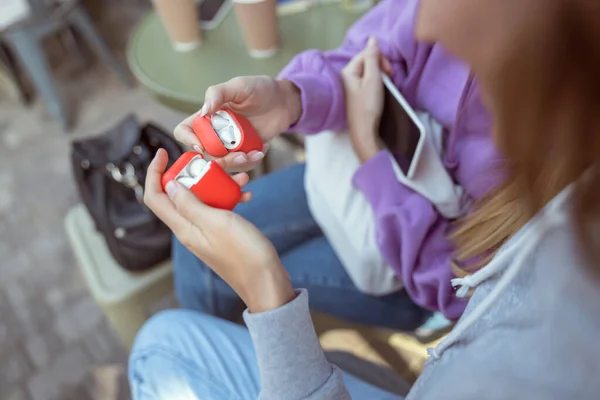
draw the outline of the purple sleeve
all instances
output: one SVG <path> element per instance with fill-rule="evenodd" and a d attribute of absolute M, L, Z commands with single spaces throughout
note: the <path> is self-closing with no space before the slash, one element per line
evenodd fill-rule
<path fill-rule="evenodd" d="M 408 78 L 407 72 L 417 58 L 417 44 L 414 34 L 414 21 L 419 1 L 415 0 L 383 0 L 350 28 L 341 47 L 330 51 L 309 50 L 299 54 L 284 68 L 277 78 L 289 80 L 301 90 L 302 114 L 299 121 L 289 129 L 302 133 L 317 133 L 324 130 L 342 130 L 346 128 L 345 104 L 344 95 L 340 72 L 350 59 L 364 48 L 369 37 L 373 36 L 377 37 L 382 52 L 391 62 L 394 72 L 394 82 L 399 86 Z"/>
<path fill-rule="evenodd" d="M 398 182 L 393 169 L 391 155 L 386 151 L 382 151 L 361 166 L 353 177 L 353 185 L 364 194 L 375 213 L 377 242 L 384 258 L 403 280 L 407 292 L 416 303 L 428 309 L 439 310 L 448 318 L 454 320 L 459 319 L 468 301 L 456 297 L 449 281 L 454 277 L 451 267 L 451 259 L 454 248 L 453 244 L 446 237 L 449 221 L 443 218 L 428 200 Z"/>

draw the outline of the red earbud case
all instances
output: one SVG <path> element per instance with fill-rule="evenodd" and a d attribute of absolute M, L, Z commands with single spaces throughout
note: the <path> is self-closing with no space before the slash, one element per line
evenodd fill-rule
<path fill-rule="evenodd" d="M 201 154 L 194 152 L 185 152 L 163 175 L 161 181 L 163 191 L 168 182 L 172 180 L 176 180 L 195 194 L 201 201 L 209 206 L 222 209 L 233 210 L 240 200 L 242 193 L 240 186 L 214 161 L 208 161 L 203 158 Z"/>
<path fill-rule="evenodd" d="M 222 109 L 210 116 L 196 116 L 192 123 L 192 128 L 207 153 L 214 157 L 222 157 L 231 152 L 242 152 L 247 153 L 254 150 L 262 151 L 263 147 L 262 140 L 252 125 L 246 118 L 227 109 Z"/>

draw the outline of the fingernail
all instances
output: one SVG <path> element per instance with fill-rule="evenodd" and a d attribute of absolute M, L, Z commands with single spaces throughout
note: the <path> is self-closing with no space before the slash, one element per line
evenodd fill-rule
<path fill-rule="evenodd" d="M 248 163 L 247 162 L 247 159 L 245 155 L 239 155 L 235 157 L 234 158 L 233 160 L 234 164 L 239 164 L 239 165 Z"/>
<path fill-rule="evenodd" d="M 264 153 L 262 152 L 257 152 L 249 155 L 249 158 L 251 162 L 255 162 L 260 160 L 264 158 Z"/>
<path fill-rule="evenodd" d="M 205 116 L 207 114 L 208 110 L 210 107 L 210 99 L 209 101 L 205 101 L 205 102 L 202 107 L 200 111 L 200 115 L 203 116 Z"/>
<path fill-rule="evenodd" d="M 199 152 L 197 153 L 202 153 L 202 149 L 197 145 L 193 145 L 192 147 L 194 151 Z"/>
<path fill-rule="evenodd" d="M 172 199 L 179 188 L 179 185 L 174 181 L 170 181 L 166 184 L 165 189 L 165 190 L 168 196 Z"/>
<path fill-rule="evenodd" d="M 377 40 L 376 37 L 372 36 L 370 36 L 368 41 L 368 45 L 372 46 L 377 44 Z"/>

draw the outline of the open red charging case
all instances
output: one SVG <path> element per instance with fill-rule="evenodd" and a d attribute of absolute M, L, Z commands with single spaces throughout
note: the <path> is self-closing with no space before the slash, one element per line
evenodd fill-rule
<path fill-rule="evenodd" d="M 233 210 L 240 200 L 242 195 L 241 187 L 214 161 L 208 161 L 203 158 L 201 154 L 194 152 L 185 152 L 163 175 L 161 181 L 163 190 L 169 181 L 176 180 L 185 186 L 191 191 L 204 203 L 209 206 L 222 209 Z"/>
<path fill-rule="evenodd" d="M 227 109 L 221 109 L 211 116 L 202 116 L 198 115 L 192 122 L 192 128 L 207 153 L 214 157 L 222 157 L 231 152 L 242 152 L 247 153 L 254 150 L 262 151 L 263 147 L 262 140 L 252 125 L 246 118 Z M 235 140 L 226 146 L 214 127 L 212 123 L 212 118 L 216 115 L 231 124 L 235 125 Z"/>

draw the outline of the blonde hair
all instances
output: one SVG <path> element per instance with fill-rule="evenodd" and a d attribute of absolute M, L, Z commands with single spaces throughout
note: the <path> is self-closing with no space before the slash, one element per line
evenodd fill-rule
<path fill-rule="evenodd" d="M 575 182 L 573 214 L 580 243 L 592 269 L 600 273 L 600 238 L 596 235 L 600 214 L 600 2 L 584 0 L 561 0 L 548 2 L 544 21 L 523 29 L 511 52 L 498 67 L 497 72 L 481 79 L 482 88 L 489 96 L 494 122 L 493 131 L 496 142 L 506 159 L 504 165 L 506 180 L 477 203 L 472 213 L 460 222 L 451 236 L 457 246 L 455 271 L 460 277 L 486 265 L 500 247 L 569 183 Z M 586 171 L 586 180 L 578 179 Z"/>

